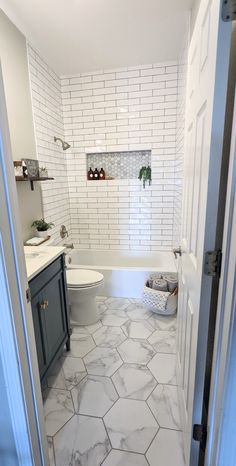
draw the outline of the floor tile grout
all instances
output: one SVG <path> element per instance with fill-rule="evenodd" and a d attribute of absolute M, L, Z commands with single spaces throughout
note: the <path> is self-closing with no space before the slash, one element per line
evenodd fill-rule
<path fill-rule="evenodd" d="M 175 357 L 176 353 L 172 353 L 169 351 L 163 351 L 164 348 L 162 339 L 160 339 L 160 348 L 162 350 L 158 350 L 147 340 L 156 332 L 168 332 L 171 336 L 176 335 L 176 328 L 167 329 L 161 328 L 163 329 L 155 328 L 149 321 L 150 317 L 151 318 L 155 316 L 150 316 L 144 319 L 135 319 L 130 317 L 126 312 L 133 312 L 126 309 L 131 305 L 137 304 L 130 299 L 126 301 L 125 308 L 122 305 L 122 299 L 119 297 L 120 309 L 118 305 L 116 309 L 112 309 L 116 298 L 106 304 L 107 298 L 104 297 L 104 299 L 99 301 L 106 309 L 101 311 L 99 322 L 100 326 L 95 330 L 90 332 L 88 326 L 83 327 L 88 333 L 83 334 L 82 327 L 81 330 L 81 340 L 83 339 L 82 335 L 85 337 L 91 337 L 91 341 L 95 346 L 87 352 L 81 356 L 77 356 L 63 353 L 62 358 L 65 360 L 69 358 L 74 359 L 74 360 L 79 359 L 83 362 L 84 366 L 84 374 L 82 378 L 78 380 L 78 382 L 74 385 L 73 370 L 73 365 L 67 370 L 72 371 L 71 378 L 72 376 L 72 382 L 69 383 L 69 389 L 66 385 L 70 379 L 68 379 L 69 375 L 65 371 L 65 366 L 63 369 L 63 364 L 59 363 L 59 373 L 55 375 L 55 381 L 51 380 L 52 387 L 49 387 L 47 382 L 47 390 L 56 390 L 69 393 L 72 404 L 73 409 L 73 413 L 71 417 L 64 422 L 58 429 L 52 437 L 52 443 L 53 453 L 55 464 L 57 464 L 57 459 L 59 452 L 55 450 L 55 436 L 57 439 L 59 432 L 61 437 L 65 431 L 65 426 L 69 427 L 71 425 L 72 419 L 76 417 L 78 419 L 77 423 L 82 418 L 88 418 L 96 420 L 101 420 L 110 446 L 110 450 L 106 451 L 106 455 L 99 464 L 101 465 L 105 463 L 110 454 L 113 450 L 121 452 L 121 456 L 127 454 L 136 454 L 146 458 L 147 464 L 150 466 L 151 464 L 146 455 L 149 450 L 150 450 L 151 446 L 155 442 L 160 430 L 176 432 L 181 432 L 180 430 L 171 428 L 161 427 L 160 421 L 156 416 L 148 402 L 158 386 L 168 386 L 172 387 L 177 386 L 170 383 L 166 384 L 158 381 L 156 376 L 148 366 L 158 354 L 165 356 Z M 141 406 L 145 407 L 145 412 L 149 414 L 154 423 L 152 429 L 156 424 L 157 431 L 154 436 L 149 443 L 147 437 L 145 441 L 147 446 L 145 451 L 141 452 L 136 452 L 134 448 L 126 450 L 127 445 L 123 448 L 117 448 L 117 446 L 112 445 L 113 441 L 112 440 L 112 429 L 110 429 L 111 433 L 111 438 L 108 432 L 108 428 L 104 419 L 109 413 L 110 415 L 108 419 L 112 419 L 113 408 L 120 406 L 119 401 L 124 400 L 128 405 L 126 406 Z M 80 408 L 82 398 L 79 402 L 78 408 L 75 404 L 77 401 L 77 395 L 76 388 L 78 391 L 78 396 L 89 396 L 88 391 L 86 395 L 86 378 L 88 381 L 90 376 L 92 381 L 92 379 L 98 377 L 100 381 L 100 387 L 105 387 L 109 388 L 109 385 L 102 385 L 105 384 L 105 379 L 109 380 L 112 387 L 117 398 L 115 401 L 113 394 L 105 391 L 103 395 L 108 396 L 107 400 L 112 404 L 109 407 L 104 404 L 102 409 L 107 408 L 100 416 L 94 414 L 88 413 L 86 415 L 86 410 L 84 406 L 82 414 L 75 410 L 79 410 Z M 142 367 L 142 371 L 144 368 L 144 372 L 140 371 L 141 379 L 142 381 L 142 376 L 145 372 L 144 382 L 140 386 L 135 386 L 132 393 L 135 394 L 135 390 L 138 393 L 137 397 L 128 396 L 129 391 L 126 392 L 126 394 L 120 395 L 118 389 L 119 383 L 124 384 L 124 390 L 129 390 L 129 385 L 125 386 L 128 381 L 126 378 L 129 374 L 129 370 L 125 370 L 131 365 L 134 369 L 136 368 L 138 374 L 138 366 Z M 126 351 L 121 351 L 120 347 L 127 342 L 140 344 L 142 349 L 142 344 L 146 345 L 152 350 L 153 354 L 149 360 L 148 348 L 146 350 L 146 357 L 145 352 L 142 357 L 143 361 L 146 358 L 146 362 L 126 361 L 127 357 L 125 354 Z M 118 344 L 114 344 L 115 338 L 111 341 L 109 346 L 109 336 L 108 334 L 107 346 L 101 346 L 102 340 L 101 340 L 100 344 L 97 344 L 95 339 L 96 335 L 95 334 L 105 327 L 109 334 L 109 327 L 119 328 L 123 334 L 125 338 L 125 340 Z M 92 374 L 88 364 L 93 365 L 100 363 L 95 357 L 94 364 L 92 357 L 89 363 L 88 361 L 85 362 L 87 356 L 97 349 L 97 348 L 104 352 L 105 349 L 105 361 L 103 361 L 101 368 L 97 370 L 92 367 Z M 127 316 L 127 320 L 122 324 L 122 317 L 120 317 L 119 325 L 108 325 L 102 322 L 102 318 L 104 318 L 104 314 L 110 315 L 110 320 L 112 323 L 112 318 L 115 318 L 116 312 L 119 313 L 121 310 Z M 121 364 L 116 368 L 114 372 L 107 374 L 107 370 L 106 368 L 109 363 L 109 353 L 116 354 L 119 358 Z M 148 337 L 142 338 L 131 337 L 130 332 L 141 332 L 142 326 L 145 331 L 145 323 L 149 323 L 150 327 L 147 324 L 146 328 L 153 328 Z M 57 384 L 57 377 L 59 375 L 58 384 L 65 383 L 65 388 L 53 388 L 53 383 Z M 125 334 L 124 327 L 126 325 L 130 325 L 131 328 L 127 330 L 128 335 Z M 125 367 L 121 373 L 115 381 L 113 380 L 114 376 L 118 374 L 122 369 L 122 367 Z M 155 383 L 154 387 L 150 387 L 152 391 L 147 392 L 149 384 Z M 109 313 L 109 304 L 112 306 L 111 313 Z M 79 342 L 80 338 L 75 338 L 73 341 Z M 166 323 L 161 319 L 161 326 Z M 137 421 L 130 419 L 131 424 Z M 115 364 L 119 364 L 119 360 L 115 360 Z M 62 383 L 60 377 L 60 370 L 62 375 Z M 79 388 L 80 383 L 82 388 L 80 393 Z M 104 340 L 106 340 L 106 334 L 105 332 Z M 135 402 L 138 405 L 131 405 Z M 167 359 L 167 361 L 172 361 L 172 359 Z M 163 400 L 162 399 L 162 403 L 167 401 Z M 149 379 L 148 373 L 150 373 L 150 377 Z M 59 405 L 62 407 L 62 411 L 63 409 L 63 405 Z M 101 411 L 102 404 L 99 409 Z M 56 404 L 59 401 L 55 400 Z M 98 466 L 98 462 L 97 464 L 93 466 Z M 87 462 L 83 465 L 86 466 Z M 136 308 L 139 308 L 138 304 Z M 139 324 L 136 327 L 135 324 Z M 170 345 L 172 342 L 170 339 Z M 80 372 L 79 371 L 78 376 L 79 377 Z M 85 384 L 83 389 L 83 383 Z M 161 347 L 163 345 L 163 350 Z M 125 379 L 123 381 L 123 376 Z M 133 383 L 131 379 L 131 384 Z M 163 410 L 163 405 L 161 409 Z M 122 417 L 124 415 L 121 413 Z M 101 381 L 104 379 L 104 382 Z M 86 349 L 86 345 L 84 348 Z M 104 447 L 105 449 L 105 442 Z M 75 374 L 76 377 L 76 371 Z M 145 426 L 144 429 L 145 432 Z M 135 430 L 134 433 L 135 436 Z M 129 439 L 128 442 L 129 445 Z"/>

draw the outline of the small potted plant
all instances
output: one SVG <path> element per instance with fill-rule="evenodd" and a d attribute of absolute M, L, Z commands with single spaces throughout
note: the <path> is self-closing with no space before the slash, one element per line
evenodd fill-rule
<path fill-rule="evenodd" d="M 39 167 L 39 177 L 42 178 L 48 178 L 48 172 L 47 168 L 42 166 L 43 167 Z"/>
<path fill-rule="evenodd" d="M 42 219 L 34 221 L 31 226 L 37 229 L 37 235 L 42 238 L 47 238 L 48 234 L 48 230 L 51 229 L 54 225 L 52 222 L 48 223 L 42 218 Z"/>

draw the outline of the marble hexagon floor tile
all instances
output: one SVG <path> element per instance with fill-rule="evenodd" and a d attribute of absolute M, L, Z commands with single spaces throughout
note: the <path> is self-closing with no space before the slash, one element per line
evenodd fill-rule
<path fill-rule="evenodd" d="M 77 386 L 72 389 L 71 393 L 76 413 L 93 416 L 100 417 L 104 416 L 118 398 L 118 396 L 113 384 L 109 378 L 105 377 L 89 375 L 81 382 Z"/>
<path fill-rule="evenodd" d="M 98 330 L 94 333 L 93 337 L 96 344 L 96 345 L 104 347 L 116 347 L 122 343 L 126 338 L 125 334 L 124 333 L 120 327 L 104 326 Z"/>
<path fill-rule="evenodd" d="M 160 429 L 152 443 L 146 454 L 150 466 L 183 466 L 185 465 L 183 453 L 182 432 L 173 430 Z"/>
<path fill-rule="evenodd" d="M 148 464 L 146 458 L 141 454 L 139 454 L 127 452 L 116 450 L 113 449 L 102 464 L 102 466 L 148 466 Z"/>
<path fill-rule="evenodd" d="M 48 387 L 71 390 L 70 389 L 74 386 L 78 384 L 87 374 L 82 358 L 75 358 L 67 356 L 68 357 L 62 357 L 54 367 L 53 367 L 47 380 Z"/>
<path fill-rule="evenodd" d="M 107 300 L 107 296 L 99 295 L 96 297 L 96 300 L 99 302 L 103 302 Z"/>
<path fill-rule="evenodd" d="M 120 397 L 141 400 L 146 400 L 155 387 L 157 383 L 155 379 L 151 373 L 148 368 L 143 365 L 129 364 L 123 364 L 118 370 L 112 377 L 113 382 Z"/>
<path fill-rule="evenodd" d="M 66 383 L 67 389 L 69 390 L 74 386 L 78 384 L 86 375 L 87 373 L 82 359 L 80 358 L 66 357 L 67 358 L 62 358 L 62 368 L 64 375 Z"/>
<path fill-rule="evenodd" d="M 129 299 L 130 303 L 126 309 L 126 311 L 131 311 L 135 309 L 140 308 L 146 309 L 141 300 L 137 298 L 131 298 Z"/>
<path fill-rule="evenodd" d="M 148 342 L 144 340 L 132 339 L 128 339 L 122 343 L 117 349 L 120 355 L 124 362 L 128 363 L 145 364 L 145 365 L 152 359 L 155 354 L 155 352 L 153 348 Z"/>
<path fill-rule="evenodd" d="M 66 382 L 64 374 L 62 370 L 62 360 L 60 359 L 53 365 L 49 372 L 49 374 L 47 378 L 47 386 L 50 388 L 54 388 L 66 390 L 67 389 Z"/>
<path fill-rule="evenodd" d="M 81 358 L 91 351 L 94 347 L 95 349 L 95 344 L 93 338 L 89 335 L 85 335 L 81 334 L 73 333 L 71 337 L 71 340 L 70 344 L 71 344 L 70 352 L 66 353 L 66 355 L 74 357 L 81 357 Z"/>
<path fill-rule="evenodd" d="M 148 339 L 149 343 L 153 346 L 156 351 L 156 352 L 171 353 L 176 353 L 176 332 L 172 331 L 164 331 L 156 330 Z"/>
<path fill-rule="evenodd" d="M 152 392 L 147 401 L 150 408 L 158 422 L 161 427 L 166 428 L 180 430 L 181 428 L 179 408 L 177 387 L 173 385 L 166 385 L 158 384 L 154 391 Z"/>
<path fill-rule="evenodd" d="M 100 320 L 99 321 L 93 324 L 89 325 L 85 327 L 89 334 L 94 334 L 98 329 L 102 327 L 102 324 Z"/>
<path fill-rule="evenodd" d="M 154 331 L 154 329 L 151 324 L 147 321 L 136 321 L 128 320 L 123 326 L 122 324 L 122 329 L 127 337 L 130 338 L 143 339 L 147 339 Z"/>
<path fill-rule="evenodd" d="M 101 297 L 97 297 L 96 299 L 97 303 L 97 307 L 99 315 L 101 315 L 106 311 L 107 311 L 108 308 L 106 304 L 105 303 L 106 299 L 102 300 L 98 299 Z"/>
<path fill-rule="evenodd" d="M 54 452 L 53 439 L 51 437 L 47 437 L 48 449 L 49 462 L 50 466 L 55 466 L 55 459 Z"/>
<path fill-rule="evenodd" d="M 161 330 L 172 331 L 176 331 L 176 329 L 177 321 L 176 316 L 163 316 L 153 313 L 151 317 L 148 320 L 154 328 L 154 329 Z"/>
<path fill-rule="evenodd" d="M 173 354 L 157 353 L 150 362 L 149 364 L 148 362 L 148 367 L 151 371 L 158 382 L 158 383 L 176 385 L 176 356 Z"/>
<path fill-rule="evenodd" d="M 121 311 L 116 313 L 111 313 L 108 311 L 103 314 L 101 318 L 102 324 L 105 326 L 114 326 L 121 327 L 128 319 L 128 317 L 125 312 Z"/>
<path fill-rule="evenodd" d="M 47 383 L 53 389 L 44 391 L 45 401 L 44 407 L 49 446 L 50 466 L 92 466 L 184 466 L 181 462 L 181 438 L 178 431 L 180 428 L 175 370 L 174 338 L 176 327 L 176 317 L 159 316 L 151 313 L 136 299 L 108 298 L 99 296 L 96 300 L 102 320 L 93 325 L 74 328 L 71 340 L 71 352 L 65 352 L 48 376 Z M 173 441 L 174 455 L 169 451 Z M 102 420 L 103 415 L 110 438 Z M 128 338 L 124 333 L 123 328 L 127 332 Z"/>
<path fill-rule="evenodd" d="M 112 315 L 117 317 L 124 318 L 128 319 L 127 314 L 125 310 L 109 309 L 108 309 L 103 313 L 103 317 L 105 317 L 105 315 Z"/>
<path fill-rule="evenodd" d="M 56 463 L 57 466 L 100 466 L 111 449 L 110 442 L 101 419 L 78 415 L 74 415 L 74 417 L 58 432 L 54 438 L 54 444 Z"/>
<path fill-rule="evenodd" d="M 102 324 L 100 320 L 94 324 L 89 325 L 85 326 L 74 326 L 73 328 L 72 339 L 75 338 L 77 337 L 73 335 L 81 335 L 81 336 L 85 334 L 86 335 L 91 335 L 102 326 Z"/>
<path fill-rule="evenodd" d="M 128 306 L 130 304 L 130 300 L 127 298 L 117 298 L 109 297 L 105 302 L 106 306 L 107 304 L 108 309 L 119 310 L 125 310 Z"/>
<path fill-rule="evenodd" d="M 44 392 L 44 410 L 46 430 L 46 434 L 49 436 L 54 436 L 59 429 L 74 415 L 74 410 L 70 392 L 65 390 L 49 389 Z"/>
<path fill-rule="evenodd" d="M 156 434 L 158 429 L 158 425 L 147 405 L 144 401 L 131 400 L 123 399 L 119 399 L 113 406 L 103 419 L 113 448 L 124 450 L 137 453 L 145 453 L 145 452 Z"/>
<path fill-rule="evenodd" d="M 84 361 L 88 374 L 98 375 L 105 376 L 109 376 L 113 375 L 116 370 L 122 365 L 122 361 L 118 353 L 115 348 L 109 348 L 97 347 L 84 357 Z"/>
<path fill-rule="evenodd" d="M 152 312 L 149 311 L 143 307 L 135 305 L 136 304 L 130 304 L 126 310 L 127 316 L 128 314 L 129 319 L 134 320 L 145 320 L 152 316 Z"/>

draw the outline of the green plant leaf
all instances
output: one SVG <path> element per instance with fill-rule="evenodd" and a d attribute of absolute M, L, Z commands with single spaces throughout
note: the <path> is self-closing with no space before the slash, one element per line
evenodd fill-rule
<path fill-rule="evenodd" d="M 54 226 L 54 223 L 50 222 L 46 222 L 43 218 L 39 220 L 35 220 L 32 224 L 31 227 L 33 227 L 37 229 L 39 231 L 46 231 Z"/>

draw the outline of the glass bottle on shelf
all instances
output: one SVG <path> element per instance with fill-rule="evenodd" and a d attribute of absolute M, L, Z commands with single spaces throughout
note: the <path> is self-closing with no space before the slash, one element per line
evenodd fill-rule
<path fill-rule="evenodd" d="M 87 178 L 89 180 L 93 180 L 94 178 L 94 173 L 91 167 L 90 167 L 89 171 L 88 169 Z"/>
<path fill-rule="evenodd" d="M 99 180 L 99 172 L 97 168 L 95 168 L 94 173 L 94 178 L 92 179 L 96 180 Z"/>
<path fill-rule="evenodd" d="M 105 180 L 105 172 L 103 168 L 101 168 L 99 174 L 99 179 L 101 180 Z"/>

